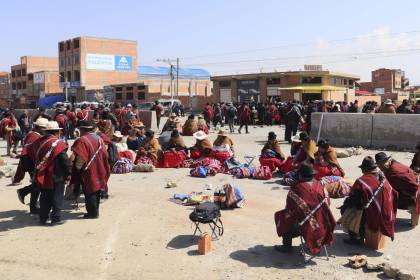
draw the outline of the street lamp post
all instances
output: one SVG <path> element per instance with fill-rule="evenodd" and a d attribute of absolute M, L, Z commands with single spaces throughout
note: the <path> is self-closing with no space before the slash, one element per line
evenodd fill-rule
<path fill-rule="evenodd" d="M 173 60 L 169 59 L 158 59 L 155 61 L 160 62 L 167 63 L 170 67 L 170 91 L 171 99 L 173 99 L 173 89 L 172 82 L 174 79 L 174 75 L 173 70 L 175 66 L 173 64 Z M 176 95 L 178 98 L 179 94 L 179 85 L 178 81 L 179 69 L 179 58 L 177 58 L 176 61 Z M 172 105 L 170 109 L 172 113 Z"/>
<path fill-rule="evenodd" d="M 57 75 L 62 78 L 64 79 L 64 83 L 65 97 L 65 101 L 68 102 L 68 90 L 67 83 L 67 79 L 65 75 L 64 76 L 58 73 Z"/>

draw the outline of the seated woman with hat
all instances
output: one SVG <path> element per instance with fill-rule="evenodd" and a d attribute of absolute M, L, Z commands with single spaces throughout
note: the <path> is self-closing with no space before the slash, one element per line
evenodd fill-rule
<path fill-rule="evenodd" d="M 276 138 L 277 138 L 277 135 L 273 132 L 269 132 L 268 136 L 268 140 L 261 151 L 261 155 L 259 159 L 261 165 L 264 166 L 268 166 L 270 169 L 273 173 L 276 169 L 281 167 L 285 159 L 285 157 L 280 147 L 280 145 Z"/>
<path fill-rule="evenodd" d="M 137 128 L 137 127 L 130 130 L 129 135 L 126 140 L 127 145 L 129 149 L 135 152 L 137 151 L 140 145 L 144 139 L 144 137 L 140 135 L 140 129 L 144 128 L 143 124 L 140 128 Z"/>
<path fill-rule="evenodd" d="M 162 152 L 161 147 L 158 140 L 154 137 L 154 132 L 150 129 L 146 131 L 144 141 L 142 142 L 140 146 L 136 157 L 135 164 L 143 163 L 152 164 L 157 167 L 159 160 L 160 160 L 162 156 Z"/>
<path fill-rule="evenodd" d="M 163 162 L 162 164 L 164 168 L 178 168 L 183 166 L 183 162 L 188 159 L 187 154 L 188 150 L 182 137 L 177 129 L 174 129 L 171 134 L 171 137 L 167 146 L 163 154 Z"/>
<path fill-rule="evenodd" d="M 213 144 L 213 151 L 212 156 L 218 160 L 223 163 L 224 162 L 228 159 L 234 156 L 234 150 L 233 146 L 234 144 L 231 138 L 227 135 L 226 131 L 220 129 L 217 135 L 219 136 L 216 139 Z"/>
<path fill-rule="evenodd" d="M 132 162 L 133 162 L 135 158 L 135 152 L 129 149 L 127 144 L 124 140 L 124 138 L 120 131 L 116 131 L 113 135 L 112 142 L 114 143 L 117 148 L 118 154 L 118 159 L 126 158 Z"/>
<path fill-rule="evenodd" d="M 128 135 L 132 129 L 139 128 L 142 124 L 135 113 L 133 112 L 128 112 L 128 116 L 129 116 L 128 120 L 122 130 L 122 134 L 124 135 Z"/>
<path fill-rule="evenodd" d="M 335 176 L 344 177 L 345 175 L 344 171 L 338 162 L 335 150 L 330 146 L 327 140 L 321 139 L 318 142 L 318 151 L 315 155 L 315 159 L 314 168 L 317 172 L 317 176 L 316 177 L 318 180 L 323 177 L 328 176 Z"/>
<path fill-rule="evenodd" d="M 162 132 L 169 131 L 171 131 L 175 128 L 177 128 L 177 124 L 176 121 L 177 117 L 175 113 L 171 113 L 168 119 L 162 129 Z"/>
<path fill-rule="evenodd" d="M 196 120 L 195 119 L 194 114 L 191 114 L 186 121 L 182 129 L 182 134 L 185 136 L 193 136 L 194 133 L 198 131 L 198 124 Z"/>
<path fill-rule="evenodd" d="M 197 159 L 203 157 L 208 157 L 211 155 L 213 146 L 212 145 L 212 144 L 207 138 L 208 135 L 203 131 L 197 131 L 193 136 L 196 140 L 196 141 L 195 145 L 191 148 L 190 149 L 190 155 L 192 159 Z"/>
<path fill-rule="evenodd" d="M 208 134 L 209 133 L 209 129 L 205 120 L 203 116 L 201 115 L 199 115 L 198 118 L 197 127 L 198 131 L 204 131 L 205 134 Z"/>
<path fill-rule="evenodd" d="M 283 164 L 280 169 L 281 173 L 286 174 L 286 173 L 294 170 L 293 164 L 295 156 L 298 153 L 302 146 L 302 142 L 299 136 L 297 135 L 296 135 L 292 137 L 292 141 L 291 146 L 290 155 Z"/>

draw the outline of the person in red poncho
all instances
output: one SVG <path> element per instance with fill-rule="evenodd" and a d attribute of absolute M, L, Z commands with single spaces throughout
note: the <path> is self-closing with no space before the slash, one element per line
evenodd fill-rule
<path fill-rule="evenodd" d="M 11 156 L 13 154 L 17 154 L 17 148 L 19 141 L 15 141 L 14 136 L 14 132 L 17 127 L 17 121 L 14 115 L 10 112 L 6 112 L 4 118 L 1 120 L 0 125 L 0 136 L 4 138 L 6 140 L 7 144 L 7 156 Z"/>
<path fill-rule="evenodd" d="M 413 170 L 409 167 L 392 159 L 391 157 L 386 155 L 383 151 L 375 155 L 375 161 L 378 166 L 384 173 L 387 179 L 391 185 L 398 193 L 398 209 L 411 210 L 418 214 L 420 213 L 420 186 L 417 181 L 417 177 Z"/>
<path fill-rule="evenodd" d="M 245 130 L 247 134 L 249 133 L 248 129 L 248 125 L 252 124 L 251 123 L 251 110 L 248 105 L 247 103 L 243 103 L 243 104 L 239 111 L 240 112 L 239 115 L 240 126 L 238 130 L 238 133 L 241 134 L 242 127 L 246 126 L 245 127 Z"/>
<path fill-rule="evenodd" d="M 398 193 L 392 187 L 382 172 L 378 172 L 376 162 L 371 156 L 366 156 L 359 167 L 362 171 L 363 175 L 355 181 L 349 196 L 345 200 L 343 206 L 340 207 L 342 216 L 340 222 L 344 228 L 348 230 L 350 239 L 345 239 L 344 242 L 353 245 L 364 244 L 365 227 L 367 226 L 371 232 L 376 232 L 378 231 L 394 240 L 394 226 L 396 218 L 398 199 Z"/>
<path fill-rule="evenodd" d="M 278 236 L 283 237 L 283 246 L 275 246 L 276 250 L 287 253 L 292 251 L 292 238 L 302 236 L 305 241 L 306 245 L 312 254 L 318 254 L 323 245 L 331 245 L 333 241 L 333 233 L 336 222 L 329 207 L 330 202 L 328 197 L 325 196 L 324 190 L 320 183 L 313 177 L 314 173 L 312 166 L 306 163 L 301 165 L 298 172 L 299 176 L 298 182 L 292 186 L 287 196 L 286 205 L 285 209 L 275 213 L 274 217 L 277 230 Z"/>
<path fill-rule="evenodd" d="M 100 197 L 102 192 L 105 191 L 110 174 L 110 168 L 107 149 L 105 144 L 103 138 L 94 132 L 94 126 L 92 122 L 88 121 L 84 121 L 80 123 L 79 128 L 81 132 L 81 137 L 75 141 L 72 147 L 74 161 L 73 165 L 72 182 L 75 185 L 81 185 L 85 198 L 85 203 L 87 212 L 84 216 L 85 219 L 95 219 L 99 217 L 99 211 Z"/>
<path fill-rule="evenodd" d="M 34 142 L 29 152 L 31 157 L 35 158 L 34 176 L 33 176 L 35 184 L 41 189 L 39 217 L 41 225 L 45 225 L 50 215 L 51 218 L 51 225 L 57 225 L 62 223 L 61 216 L 61 210 L 64 198 L 64 193 L 65 185 L 70 178 L 71 170 L 71 163 L 67 155 L 67 144 L 59 139 L 61 129 L 56 121 L 49 121 L 45 129 L 45 135 Z"/>
<path fill-rule="evenodd" d="M 344 177 L 345 173 L 338 161 L 336 153 L 334 148 L 329 145 L 328 141 L 324 139 L 320 139 L 318 142 L 318 150 L 315 154 L 315 158 L 314 167 L 317 173 L 316 177 L 319 181 L 322 177 L 329 176 L 335 176 Z"/>
<path fill-rule="evenodd" d="M 33 156 L 36 152 L 29 152 L 32 147 L 32 143 L 41 138 L 48 123 L 48 120 L 43 118 L 38 118 L 36 122 L 33 123 L 34 129 L 28 133 L 24 140 L 24 143 L 16 172 L 13 178 L 13 184 L 17 184 L 21 182 L 24 178 L 26 172 L 29 173 L 31 178 L 33 178 L 34 166 L 35 158 L 28 156 L 31 154 Z M 39 209 L 36 205 L 39 197 L 40 192 L 38 187 L 36 185 L 33 181 L 29 185 L 24 187 L 17 190 L 17 193 L 20 203 L 25 204 L 24 200 L 26 195 L 31 194 L 30 199 L 30 214 L 35 215 L 39 214 Z"/>
<path fill-rule="evenodd" d="M 70 123 L 67 117 L 65 109 L 62 107 L 56 109 L 56 114 L 54 120 L 58 123 L 60 128 L 62 128 L 62 129 L 60 133 L 60 139 L 67 143 L 67 138 L 70 125 Z"/>
<path fill-rule="evenodd" d="M 83 104 L 80 110 L 76 112 L 76 116 L 78 123 L 79 126 L 81 121 L 87 121 L 89 118 L 89 111 L 87 109 L 87 105 L 85 104 Z"/>

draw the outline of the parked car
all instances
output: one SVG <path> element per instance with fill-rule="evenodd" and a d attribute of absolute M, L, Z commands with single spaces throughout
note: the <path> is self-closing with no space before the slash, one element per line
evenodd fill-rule
<path fill-rule="evenodd" d="M 165 116 L 169 116 L 171 109 L 175 104 L 180 105 L 181 103 L 181 101 L 177 99 L 160 99 L 159 101 L 162 106 L 164 109 L 164 114 Z"/>

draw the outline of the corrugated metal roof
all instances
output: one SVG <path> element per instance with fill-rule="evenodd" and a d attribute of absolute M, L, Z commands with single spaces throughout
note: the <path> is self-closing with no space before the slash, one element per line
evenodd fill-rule
<path fill-rule="evenodd" d="M 170 67 L 140 66 L 138 68 L 138 72 L 139 76 L 169 76 L 170 72 Z M 198 68 L 179 68 L 179 74 L 178 72 L 179 77 L 198 78 L 210 78 L 210 74 L 207 70 Z M 176 68 L 173 69 L 173 74 L 176 75 Z"/>

